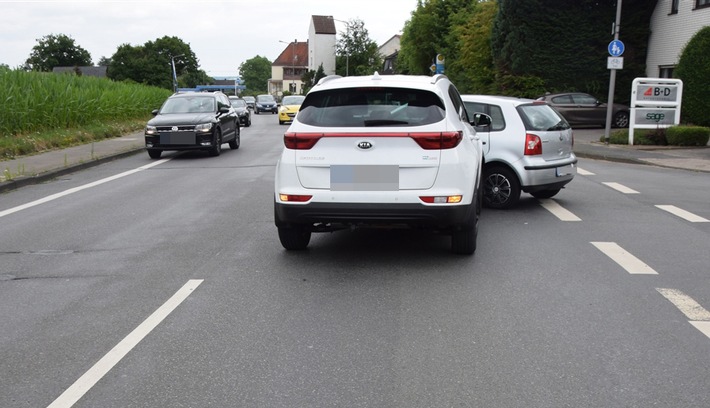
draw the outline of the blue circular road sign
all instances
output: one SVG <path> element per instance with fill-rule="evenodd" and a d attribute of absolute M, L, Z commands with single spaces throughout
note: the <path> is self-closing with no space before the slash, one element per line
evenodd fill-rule
<path fill-rule="evenodd" d="M 613 57 L 618 57 L 622 55 L 624 53 L 625 47 L 623 42 L 619 40 L 614 40 L 610 42 L 608 46 L 608 50 L 609 54 Z"/>

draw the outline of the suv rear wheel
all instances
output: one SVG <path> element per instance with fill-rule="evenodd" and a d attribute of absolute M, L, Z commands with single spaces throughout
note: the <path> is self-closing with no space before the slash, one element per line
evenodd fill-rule
<path fill-rule="evenodd" d="M 279 226 L 277 228 L 280 241 L 283 247 L 288 250 L 305 250 L 309 243 L 311 236 L 311 232 L 307 230 L 302 226 L 293 226 L 285 227 Z"/>
<path fill-rule="evenodd" d="M 486 207 L 497 209 L 508 209 L 518 202 L 521 192 L 520 185 L 515 174 L 508 168 L 501 166 L 484 167 L 483 174 L 483 200 Z"/>
<path fill-rule="evenodd" d="M 452 232 L 451 239 L 451 250 L 453 254 L 470 255 L 476 251 L 477 243 L 478 226 L 482 205 L 480 188 L 472 204 L 474 207 L 473 215 L 474 219 L 472 225 L 468 224 L 461 228 Z"/>

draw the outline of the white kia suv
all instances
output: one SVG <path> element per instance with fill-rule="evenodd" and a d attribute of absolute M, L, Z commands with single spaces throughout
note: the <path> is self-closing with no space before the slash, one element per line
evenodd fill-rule
<path fill-rule="evenodd" d="M 481 95 L 462 95 L 463 102 L 470 116 L 482 113 L 489 115 L 492 121 L 490 125 L 476 127 L 483 144 L 485 163 L 483 169 L 483 204 L 489 208 L 506 209 L 516 205 L 522 190 L 537 198 L 550 198 L 555 195 L 567 184 L 572 181 L 576 173 L 577 158 L 573 152 L 574 139 L 572 129 L 566 120 L 546 102 L 514 97 Z"/>
<path fill-rule="evenodd" d="M 275 221 L 281 244 L 288 250 L 303 250 L 308 246 L 312 232 L 327 232 L 341 229 L 363 227 L 422 228 L 451 235 L 451 252 L 470 255 L 475 251 L 481 203 L 480 185 L 482 164 L 482 145 L 469 119 L 458 91 L 445 75 L 427 76 L 375 75 L 370 76 L 347 77 L 329 76 L 322 79 L 310 90 L 294 120 L 284 135 L 284 147 L 275 172 Z M 478 115 L 482 121 L 490 121 L 490 117 Z"/>

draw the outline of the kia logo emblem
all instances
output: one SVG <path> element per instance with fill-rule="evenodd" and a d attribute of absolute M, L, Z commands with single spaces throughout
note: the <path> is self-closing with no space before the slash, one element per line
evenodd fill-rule
<path fill-rule="evenodd" d="M 171 130 L 173 131 L 177 131 L 178 129 L 178 127 L 176 126 L 172 126 Z"/>
<path fill-rule="evenodd" d="M 358 142 L 357 147 L 364 150 L 369 149 L 373 147 L 372 143 L 371 143 L 367 141 L 360 141 L 362 142 Z"/>

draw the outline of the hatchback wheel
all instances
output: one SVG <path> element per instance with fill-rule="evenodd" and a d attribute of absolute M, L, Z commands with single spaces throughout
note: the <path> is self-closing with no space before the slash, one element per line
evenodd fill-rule
<path fill-rule="evenodd" d="M 152 149 L 148 150 L 149 157 L 153 159 L 158 159 L 161 157 L 162 151 L 160 150 L 159 150 Z"/>
<path fill-rule="evenodd" d="M 498 166 L 484 168 L 483 175 L 483 200 L 486 207 L 498 209 L 508 209 L 517 203 L 520 196 L 520 185 L 514 173 L 507 168 Z"/>
<path fill-rule="evenodd" d="M 277 227 L 280 241 L 283 247 L 287 250 L 305 250 L 309 243 L 311 236 L 311 232 L 307 230 L 302 226 L 292 226 L 290 227 Z"/>

